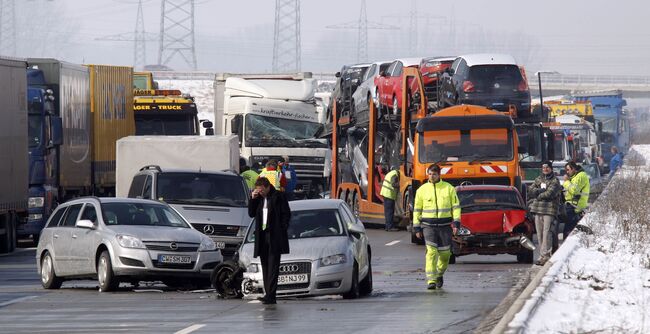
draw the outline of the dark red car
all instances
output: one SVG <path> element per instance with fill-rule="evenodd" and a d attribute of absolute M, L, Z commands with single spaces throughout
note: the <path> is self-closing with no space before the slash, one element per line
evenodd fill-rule
<path fill-rule="evenodd" d="M 451 66 L 456 57 L 428 57 L 422 59 L 419 68 L 422 75 L 423 84 L 426 96 L 429 101 L 437 101 L 438 83 L 439 79 L 447 68 Z"/>
<path fill-rule="evenodd" d="M 375 78 L 375 84 L 377 88 L 377 92 L 376 96 L 378 97 L 380 110 L 389 111 L 395 115 L 399 114 L 402 97 L 402 71 L 404 67 L 419 67 L 422 58 L 406 58 L 404 59 L 398 59 L 393 61 L 386 71 L 381 72 L 379 76 Z"/>
<path fill-rule="evenodd" d="M 526 205 L 520 193 L 515 187 L 509 186 L 483 185 L 457 186 L 456 189 L 461 205 L 461 226 L 453 239 L 452 249 L 454 256 L 459 256 L 471 254 L 482 254 L 486 255 L 507 254 L 516 255 L 518 263 L 533 263 L 532 236 L 534 232 L 534 224 L 528 215 Z"/>

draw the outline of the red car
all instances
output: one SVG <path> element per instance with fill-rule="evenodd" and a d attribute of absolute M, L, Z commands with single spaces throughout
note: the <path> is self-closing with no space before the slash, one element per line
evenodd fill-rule
<path fill-rule="evenodd" d="M 451 66 L 456 57 L 428 57 L 422 59 L 419 67 L 422 75 L 423 84 L 426 96 L 429 101 L 437 101 L 438 83 L 439 79 L 444 71 Z"/>
<path fill-rule="evenodd" d="M 518 190 L 511 186 L 481 185 L 457 186 L 456 188 L 461 207 L 461 225 L 453 239 L 452 249 L 454 256 L 473 254 L 495 255 L 500 254 L 510 254 L 516 255 L 518 263 L 533 263 L 533 257 L 532 236 L 534 232 L 534 224 L 527 212 L 526 204 Z"/>
<path fill-rule="evenodd" d="M 395 115 L 399 114 L 400 106 L 401 108 L 402 82 L 402 69 L 405 67 L 419 67 L 422 58 L 406 58 L 404 59 L 398 59 L 393 61 L 386 71 L 381 72 L 379 76 L 375 78 L 375 85 L 377 88 L 377 92 L 376 96 L 378 96 L 380 110 L 384 110 L 392 112 Z"/>

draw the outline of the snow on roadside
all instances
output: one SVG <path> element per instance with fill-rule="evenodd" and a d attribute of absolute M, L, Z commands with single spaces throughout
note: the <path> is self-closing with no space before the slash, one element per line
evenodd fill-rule
<path fill-rule="evenodd" d="M 207 119 L 214 123 L 214 99 L 213 80 L 204 80 L 194 79 L 190 80 L 182 79 L 162 79 L 156 78 L 160 89 L 179 89 L 183 94 L 187 93 L 194 97 L 197 106 L 199 119 Z"/>
<path fill-rule="evenodd" d="M 592 210 L 580 223 L 594 228 L 595 236 L 580 235 L 580 245 L 566 260 L 554 281 L 525 325 L 524 333 L 650 333 L 650 248 L 636 249 L 628 241 L 615 237 L 621 234 L 617 229 L 617 224 L 621 218 L 610 212 L 610 216 L 606 219 L 596 216 L 599 212 Z M 650 145 L 638 145 L 633 147 L 626 157 L 626 164 L 636 156 L 636 166 L 626 166 L 614 178 L 633 178 L 637 179 L 650 177 Z M 622 196 L 634 196 L 634 194 L 618 194 L 605 191 L 603 195 L 613 199 Z"/>

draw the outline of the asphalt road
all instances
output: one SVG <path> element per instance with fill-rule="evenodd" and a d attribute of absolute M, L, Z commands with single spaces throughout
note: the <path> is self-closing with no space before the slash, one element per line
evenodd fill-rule
<path fill-rule="evenodd" d="M 10 255 L 0 255 L 0 333 L 213 333 L 217 332 L 246 333 L 262 330 L 266 333 L 305 332 L 312 333 L 351 332 L 384 333 L 472 333 L 483 318 L 497 306 L 520 277 L 532 266 L 517 264 L 514 256 L 469 256 L 458 258 L 456 265 L 450 265 L 445 277 L 445 287 L 441 290 L 427 291 L 424 273 L 424 247 L 411 244 L 409 232 L 387 232 L 369 229 L 368 233 L 373 251 L 374 290 L 371 296 L 355 300 L 344 300 L 338 296 L 286 299 L 279 300 L 278 305 L 266 306 L 254 300 L 221 300 L 212 292 L 173 291 L 160 284 L 142 285 L 136 288 L 124 283 L 117 293 L 99 293 L 96 281 L 69 281 L 59 290 L 44 290 L 40 285 L 34 258 L 34 249 L 21 249 Z"/>

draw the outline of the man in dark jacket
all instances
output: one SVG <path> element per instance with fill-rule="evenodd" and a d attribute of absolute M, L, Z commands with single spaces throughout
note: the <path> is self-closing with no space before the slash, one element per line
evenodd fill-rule
<path fill-rule="evenodd" d="M 255 183 L 255 188 L 252 193 L 248 208 L 249 216 L 255 218 L 255 234 L 254 257 L 260 257 L 262 269 L 265 296 L 259 299 L 265 304 L 275 304 L 281 254 L 289 254 L 289 245 L 287 231 L 291 215 L 289 205 L 284 193 L 278 191 L 272 186 L 267 178 L 259 177 Z"/>
<path fill-rule="evenodd" d="M 540 257 L 535 264 L 542 265 L 550 258 L 552 250 L 553 231 L 552 227 L 556 216 L 557 216 L 562 186 L 553 171 L 551 161 L 542 162 L 542 172 L 528 188 L 528 198 L 532 200 L 530 207 L 530 212 L 534 214 L 534 218 L 536 231 L 540 248 Z"/>

